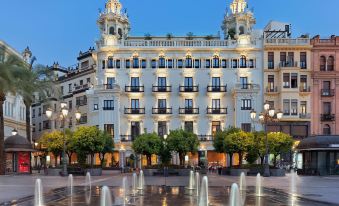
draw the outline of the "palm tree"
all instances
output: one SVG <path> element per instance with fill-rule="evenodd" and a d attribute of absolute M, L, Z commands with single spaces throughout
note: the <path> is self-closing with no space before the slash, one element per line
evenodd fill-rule
<path fill-rule="evenodd" d="M 0 175 L 4 175 L 5 173 L 5 167 L 6 161 L 5 159 L 6 157 L 4 145 L 4 122 L 3 105 L 6 99 L 6 95 L 9 93 L 15 94 L 17 90 L 17 85 L 19 85 L 18 82 L 21 76 L 18 76 L 24 65 L 24 63 L 20 58 L 13 55 L 9 55 L 3 62 L 0 62 Z"/>
<path fill-rule="evenodd" d="M 26 69 L 22 72 L 22 76 L 20 84 L 18 88 L 18 94 L 22 96 L 25 105 L 26 111 L 26 136 L 29 141 L 31 141 L 31 106 L 35 99 L 34 95 L 37 95 L 41 101 L 44 101 L 52 95 L 50 94 L 55 94 L 54 90 L 54 86 L 53 79 L 54 81 L 53 71 L 42 65 L 38 65 L 33 68 L 31 62 L 30 69 Z"/>

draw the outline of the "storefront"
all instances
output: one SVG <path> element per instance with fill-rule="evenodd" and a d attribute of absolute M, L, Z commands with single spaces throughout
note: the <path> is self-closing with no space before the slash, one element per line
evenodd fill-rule
<path fill-rule="evenodd" d="M 27 174 L 31 173 L 31 153 L 34 151 L 30 142 L 25 138 L 19 135 L 15 135 L 13 136 L 7 137 L 5 141 L 6 163 L 6 174 Z"/>
<path fill-rule="evenodd" d="M 298 174 L 305 175 L 319 175 L 323 176 L 328 175 L 339 175 L 339 136 L 316 136 L 310 137 L 305 139 L 301 141 L 297 147 L 299 153 L 297 162 L 299 166 L 298 170 Z"/>

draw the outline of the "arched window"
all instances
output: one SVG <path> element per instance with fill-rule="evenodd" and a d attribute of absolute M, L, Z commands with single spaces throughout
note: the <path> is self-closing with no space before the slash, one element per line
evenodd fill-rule
<path fill-rule="evenodd" d="M 244 26 L 240 26 L 239 29 L 239 35 L 241 35 L 245 33 L 244 28 Z"/>
<path fill-rule="evenodd" d="M 240 59 L 240 68 L 246 68 L 247 65 L 245 64 L 247 63 L 246 56 L 242 55 Z"/>
<path fill-rule="evenodd" d="M 320 59 L 320 71 L 325 71 L 326 69 L 326 58 L 323 56 L 321 56 Z"/>
<path fill-rule="evenodd" d="M 325 126 L 324 124 L 323 131 L 323 135 L 331 135 L 331 129 L 330 125 L 326 124 Z"/>
<path fill-rule="evenodd" d="M 219 56 L 215 55 L 213 58 L 213 68 L 219 68 L 220 66 L 220 60 Z"/>
<path fill-rule="evenodd" d="M 109 28 L 109 34 L 111 35 L 115 35 L 115 28 L 113 26 Z"/>
<path fill-rule="evenodd" d="M 192 57 L 189 55 L 186 56 L 185 64 L 186 68 L 192 68 L 193 66 L 192 61 Z"/>
<path fill-rule="evenodd" d="M 332 56 L 330 56 L 327 61 L 327 71 L 333 71 L 334 69 L 334 57 Z"/>
<path fill-rule="evenodd" d="M 118 30 L 118 34 L 121 39 L 123 37 L 122 33 L 122 29 L 120 27 Z"/>

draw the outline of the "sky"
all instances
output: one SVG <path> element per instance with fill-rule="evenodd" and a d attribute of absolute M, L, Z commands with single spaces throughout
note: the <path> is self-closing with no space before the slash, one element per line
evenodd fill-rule
<path fill-rule="evenodd" d="M 52 65 L 55 60 L 65 67 L 75 65 L 79 51 L 84 51 L 93 46 L 99 36 L 96 21 L 98 17 L 99 9 L 103 9 L 106 0 L 33 0 L 26 1 L 0 0 L 0 40 L 4 41 L 20 52 L 28 45 L 40 64 Z M 143 36 L 147 33 L 154 35 L 163 35 L 170 33 L 177 35 L 185 35 L 189 32 L 199 35 L 217 34 L 220 28 L 226 8 L 229 8 L 230 0 L 120 0 L 129 13 L 132 36 Z M 307 33 L 312 36 L 319 34 L 323 37 L 327 37 L 333 34 L 339 35 L 339 0 L 248 0 L 249 8 L 253 8 L 257 23 L 255 28 L 262 29 L 271 19 L 292 24 L 292 30 L 294 37 Z"/>

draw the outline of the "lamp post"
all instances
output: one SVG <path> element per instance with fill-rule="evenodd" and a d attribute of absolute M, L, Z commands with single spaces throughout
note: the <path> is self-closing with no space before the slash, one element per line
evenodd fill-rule
<path fill-rule="evenodd" d="M 280 120 L 282 118 L 283 114 L 281 111 L 276 112 L 274 108 L 270 108 L 270 105 L 266 102 L 264 105 L 264 112 L 260 113 L 258 117 L 259 118 L 259 122 L 263 125 L 265 134 L 265 158 L 264 173 L 264 177 L 268 177 L 270 176 L 269 163 L 269 151 L 268 138 L 268 134 L 267 127 L 268 123 L 272 122 L 276 122 Z M 253 122 L 257 119 L 256 118 L 257 115 L 256 111 L 252 110 L 250 113 L 250 116 Z"/>
<path fill-rule="evenodd" d="M 167 174 L 168 176 L 167 172 L 167 168 L 164 164 L 164 172 L 165 184 L 165 188 L 166 187 L 167 181 Z M 166 148 L 167 146 L 166 141 L 168 136 L 166 133 L 163 137 L 164 138 L 164 142 L 163 143 Z M 165 189 L 166 193 L 167 192 L 166 188 Z"/>
<path fill-rule="evenodd" d="M 66 138 L 65 127 L 65 123 L 69 113 L 69 111 L 67 107 L 67 103 L 63 102 L 61 102 L 60 105 L 61 110 L 60 117 L 61 122 L 62 120 L 63 130 L 63 147 L 62 160 L 63 170 L 62 174 L 63 176 L 67 176 L 67 168 L 66 157 Z M 46 116 L 50 119 L 51 119 L 53 112 L 53 110 L 49 108 L 49 109 L 46 110 Z M 79 121 L 81 117 L 81 113 L 78 111 L 75 112 L 75 117 L 77 121 Z"/>

